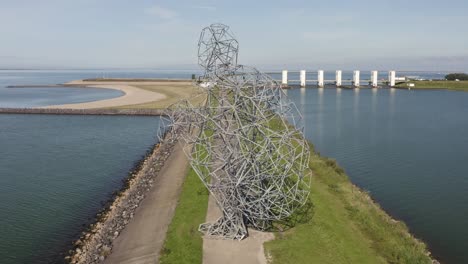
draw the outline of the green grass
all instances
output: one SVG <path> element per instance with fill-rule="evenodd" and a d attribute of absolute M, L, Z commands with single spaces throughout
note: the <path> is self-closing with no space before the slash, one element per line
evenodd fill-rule
<path fill-rule="evenodd" d="M 311 152 L 309 166 L 313 174 L 310 196 L 305 218 L 301 214 L 293 215 L 289 221 L 300 219 L 295 226 L 282 232 L 275 233 L 276 240 L 265 243 L 265 252 L 270 262 L 279 264 L 348 263 L 409 263 L 413 264 L 424 263 L 431 263 L 425 244 L 414 238 L 403 223 L 393 219 L 387 214 L 372 200 L 368 194 L 357 187 L 350 182 L 343 169 L 338 166 L 335 161 L 321 156 L 313 152 L 313 147 L 310 143 Z M 174 217 L 169 229 L 160 261 L 168 264 L 202 263 L 202 251 L 203 245 L 201 234 L 197 231 L 199 225 L 205 221 L 208 199 L 208 193 L 194 171 L 189 170 Z M 272 129 L 283 130 L 287 124 L 278 119 L 273 119 L 269 125 Z M 282 226 L 288 226 L 288 223 L 277 223 Z"/>
<path fill-rule="evenodd" d="M 394 220 L 387 214 L 371 199 L 369 195 L 351 183 L 348 178 L 334 160 L 328 159 L 312 152 L 310 166 L 314 174 L 312 182 L 310 199 L 312 206 L 309 219 L 286 231 L 275 233 L 276 239 L 265 244 L 265 251 L 272 263 L 288 264 L 331 263 L 409 263 L 413 264 L 430 262 L 425 245 L 413 237 L 403 223 Z M 208 197 L 208 193 L 194 172 L 190 170 L 187 177 L 174 218 L 169 228 L 160 263 L 180 264 L 191 263 L 202 263 L 202 241 L 201 234 L 197 231 L 199 225 L 205 221 Z"/>
<path fill-rule="evenodd" d="M 406 88 L 407 86 L 408 88 L 407 83 L 411 83 L 415 84 L 415 87 L 411 87 L 411 89 L 445 89 L 463 91 L 468 91 L 468 81 L 414 81 L 408 81 L 408 82 L 397 84 L 397 87 L 401 87 Z"/>
<path fill-rule="evenodd" d="M 190 169 L 187 174 L 174 216 L 168 230 L 165 242 L 161 253 L 160 264 L 185 264 L 202 263 L 202 240 L 201 233 L 198 232 L 198 225 L 205 222 L 208 200 L 208 192 L 194 171 Z"/>
<path fill-rule="evenodd" d="M 394 220 L 390 217 L 364 192 L 351 183 L 341 169 L 334 161 L 315 154 L 311 154 L 310 166 L 314 174 L 312 183 L 310 199 L 313 205 L 313 213 L 310 220 L 282 233 L 276 233 L 276 239 L 265 244 L 266 255 L 271 257 L 272 263 L 289 264 L 320 263 L 431 263 L 425 245 L 410 235 L 406 226 L 402 223 Z"/>

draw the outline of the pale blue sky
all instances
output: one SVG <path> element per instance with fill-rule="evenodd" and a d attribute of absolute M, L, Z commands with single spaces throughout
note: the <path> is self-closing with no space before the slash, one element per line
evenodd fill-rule
<path fill-rule="evenodd" d="M 240 63 L 254 65 L 264 69 L 300 69 L 372 69 L 387 70 L 391 68 L 399 70 L 459 70 L 468 71 L 468 1 L 456 0 L 436 1 L 432 0 L 356 1 L 325 0 L 321 1 L 260 1 L 250 0 L 212 1 L 96 0 L 0 0 L 0 67 L 33 68 L 194 68 L 196 63 L 196 47 L 200 30 L 211 23 L 220 22 L 229 25 L 240 42 Z"/>

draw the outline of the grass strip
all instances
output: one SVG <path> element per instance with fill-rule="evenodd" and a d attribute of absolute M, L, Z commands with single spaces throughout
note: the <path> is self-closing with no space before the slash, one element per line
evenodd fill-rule
<path fill-rule="evenodd" d="M 415 86 L 410 88 L 412 89 L 444 89 L 460 91 L 468 91 L 468 81 L 447 81 L 443 80 L 441 81 L 437 81 L 433 80 L 435 81 L 410 81 L 398 84 L 395 86 L 403 88 L 407 88 L 409 83 L 415 84 L 413 85 Z"/>
<path fill-rule="evenodd" d="M 161 253 L 160 264 L 187 264 L 202 263 L 202 249 L 203 243 L 201 234 L 198 230 L 199 225 L 205 221 L 208 202 L 208 192 L 203 184 L 198 177 L 193 169 L 189 169 L 187 174 L 174 216 L 168 230 L 163 248 Z"/>

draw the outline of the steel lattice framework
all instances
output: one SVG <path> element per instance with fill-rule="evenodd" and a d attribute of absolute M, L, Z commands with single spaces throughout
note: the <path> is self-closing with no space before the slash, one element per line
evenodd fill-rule
<path fill-rule="evenodd" d="M 185 151 L 193 168 L 215 199 L 223 215 L 216 222 L 201 224 L 199 230 L 209 237 L 240 240 L 248 235 L 247 226 L 259 230 L 268 230 L 272 228 L 275 221 L 287 218 L 299 207 L 303 205 L 309 196 L 310 178 L 308 171 L 309 147 L 303 136 L 303 128 L 301 115 L 295 105 L 287 99 L 279 84 L 270 77 L 253 68 L 237 64 L 238 42 L 229 31 L 229 27 L 221 24 L 214 24 L 202 30 L 198 47 L 199 63 L 205 70 L 204 80 L 200 84 L 204 92 L 197 96 L 206 96 L 205 104 L 201 106 L 193 106 L 190 100 L 183 100 L 168 108 L 169 117 L 164 126 L 168 127 L 173 139 L 182 139 L 187 143 Z"/>

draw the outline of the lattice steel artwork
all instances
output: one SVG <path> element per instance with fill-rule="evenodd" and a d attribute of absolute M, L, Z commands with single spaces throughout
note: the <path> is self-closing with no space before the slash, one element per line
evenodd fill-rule
<path fill-rule="evenodd" d="M 241 240 L 248 235 L 248 227 L 263 231 L 271 229 L 275 221 L 287 218 L 308 199 L 310 179 L 308 172 L 309 147 L 303 136 L 303 128 L 301 115 L 295 105 L 287 99 L 279 84 L 270 77 L 253 68 L 237 64 L 238 42 L 229 31 L 229 27 L 221 24 L 214 24 L 202 30 L 199 43 L 199 64 L 206 72 L 200 85 L 204 92 L 197 95 L 206 97 L 205 104 L 201 106 L 192 105 L 192 100 L 183 100 L 168 108 L 169 117 L 164 126 L 168 127 L 173 139 L 181 139 L 187 143 L 185 151 L 194 170 L 213 196 L 223 215 L 215 222 L 201 224 L 199 230 L 209 237 Z"/>

